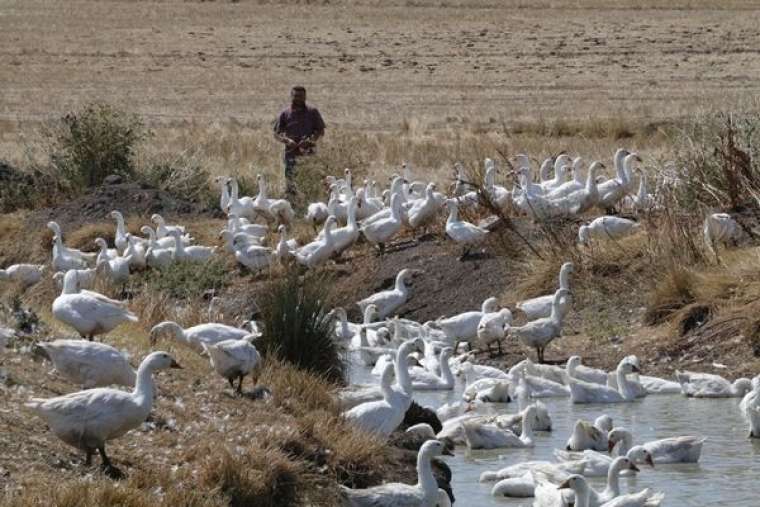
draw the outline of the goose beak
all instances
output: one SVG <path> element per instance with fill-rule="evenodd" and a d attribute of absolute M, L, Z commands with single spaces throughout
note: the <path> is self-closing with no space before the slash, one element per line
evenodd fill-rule
<path fill-rule="evenodd" d="M 183 369 L 181 365 L 180 367 L 180 364 L 175 361 L 177 360 L 172 360 L 172 364 L 171 362 L 170 368 L 177 369 Z"/>
<path fill-rule="evenodd" d="M 557 487 L 558 490 L 564 489 L 568 489 L 570 488 L 569 479 L 564 481 L 560 484 Z"/>
<path fill-rule="evenodd" d="M 613 441 L 609 440 L 608 443 L 608 452 L 612 452 L 616 444 Z"/>
<path fill-rule="evenodd" d="M 645 459 L 646 464 L 648 464 L 651 468 L 655 468 L 655 466 L 652 455 L 648 453 Z"/>
<path fill-rule="evenodd" d="M 636 373 L 640 373 L 641 372 L 639 367 L 635 365 L 632 365 L 632 372 Z"/>
<path fill-rule="evenodd" d="M 443 455 L 450 456 L 454 456 L 454 454 L 448 447 L 444 447 L 444 449 L 442 452 Z"/>
<path fill-rule="evenodd" d="M 633 463 L 631 463 L 629 469 L 636 472 L 638 472 L 641 470 Z"/>

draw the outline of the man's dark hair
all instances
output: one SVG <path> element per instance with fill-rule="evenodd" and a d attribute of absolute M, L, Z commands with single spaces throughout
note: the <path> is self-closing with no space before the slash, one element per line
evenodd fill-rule
<path fill-rule="evenodd" d="M 304 92 L 305 94 L 306 90 L 305 87 L 304 87 L 300 85 L 297 85 L 292 87 L 291 92 Z"/>

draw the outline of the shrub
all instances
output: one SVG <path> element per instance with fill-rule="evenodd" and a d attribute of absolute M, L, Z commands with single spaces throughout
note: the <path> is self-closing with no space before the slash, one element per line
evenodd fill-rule
<path fill-rule="evenodd" d="M 148 292 L 160 292 L 177 299 L 190 299 L 201 295 L 207 291 L 213 290 L 217 292 L 228 284 L 228 270 L 223 259 L 215 257 L 203 263 L 183 262 L 176 262 L 164 268 L 146 272 L 142 280 L 136 280 L 135 283 L 145 284 Z"/>
<path fill-rule="evenodd" d="M 675 173 L 678 183 L 673 191 L 680 205 L 691 210 L 701 207 L 716 208 L 735 208 L 751 203 L 760 204 L 760 165 L 758 161 L 760 141 L 760 114 L 739 115 L 735 114 L 718 113 L 702 115 L 690 122 L 678 132 L 674 143 L 676 147 L 676 160 Z"/>
<path fill-rule="evenodd" d="M 159 160 L 141 170 L 141 178 L 152 187 L 160 189 L 176 198 L 200 203 L 211 208 L 215 207 L 218 199 L 217 190 L 210 185 L 211 178 L 208 172 L 197 159 L 179 156 L 169 159 Z"/>
<path fill-rule="evenodd" d="M 107 104 L 93 103 L 79 111 L 66 114 L 48 134 L 52 139 L 51 162 L 62 178 L 73 188 L 91 187 L 101 184 L 106 177 L 112 174 L 130 177 L 134 174 L 134 157 L 136 145 L 147 136 L 144 125 L 138 116 L 126 113 Z"/>
<path fill-rule="evenodd" d="M 32 171 L 22 171 L 15 168 L 5 161 L 0 160 L 0 213 L 7 213 L 16 211 L 20 209 L 33 209 L 50 205 L 63 193 L 63 189 L 55 177 L 47 172 L 36 169 Z"/>
<path fill-rule="evenodd" d="M 266 290 L 262 291 L 262 298 L 259 302 L 264 328 L 264 335 L 257 343 L 265 355 L 271 355 L 322 376 L 333 383 L 343 383 L 346 366 L 344 349 L 335 341 L 332 320 L 328 315 L 326 303 L 329 295 L 329 284 L 324 275 L 309 273 L 300 278 L 296 270 L 290 270 L 283 277 L 271 281 Z"/>

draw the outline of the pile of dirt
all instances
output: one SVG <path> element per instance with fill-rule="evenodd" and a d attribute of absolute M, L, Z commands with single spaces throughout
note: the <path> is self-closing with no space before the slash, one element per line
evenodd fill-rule
<path fill-rule="evenodd" d="M 219 210 L 211 209 L 205 205 L 178 198 L 166 192 L 141 183 L 125 182 L 118 176 L 109 176 L 104 185 L 89 189 L 85 194 L 58 206 L 36 210 L 29 217 L 27 221 L 30 226 L 42 226 L 51 220 L 55 220 L 65 229 L 75 229 L 90 223 L 110 220 L 109 213 L 113 210 L 118 210 L 125 216 L 139 216 L 148 218 L 155 212 L 167 218 L 183 216 L 204 217 L 214 217 L 221 216 Z"/>

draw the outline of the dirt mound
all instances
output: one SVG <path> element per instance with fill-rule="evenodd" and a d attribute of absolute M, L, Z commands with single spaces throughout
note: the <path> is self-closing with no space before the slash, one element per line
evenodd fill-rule
<path fill-rule="evenodd" d="M 177 198 L 164 191 L 143 184 L 132 182 L 125 183 L 118 177 L 110 176 L 104 185 L 90 189 L 83 195 L 56 207 L 43 208 L 36 211 L 29 217 L 28 222 L 30 226 L 42 226 L 50 220 L 55 220 L 65 229 L 75 229 L 90 223 L 110 220 L 109 211 L 118 210 L 125 216 L 142 216 L 147 218 L 154 213 L 159 213 L 167 218 L 185 215 L 213 217 L 220 216 L 220 211 L 209 208 L 205 205 Z"/>

